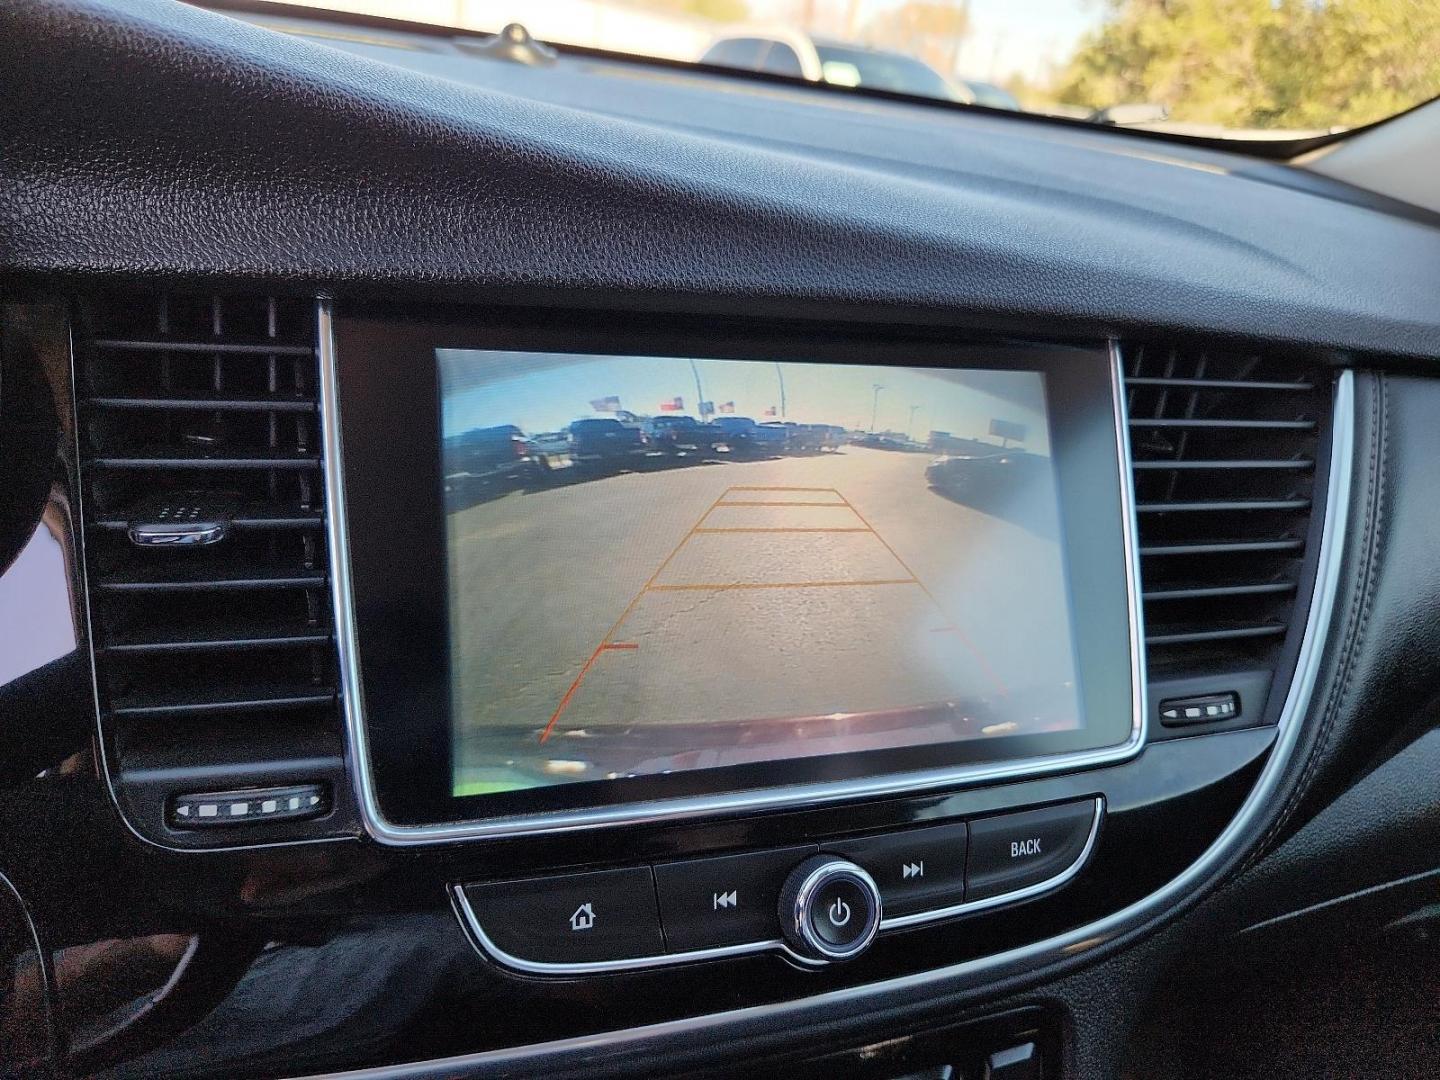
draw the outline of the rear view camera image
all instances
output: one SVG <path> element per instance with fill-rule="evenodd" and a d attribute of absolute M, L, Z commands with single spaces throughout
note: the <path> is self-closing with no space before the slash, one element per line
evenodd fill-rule
<path fill-rule="evenodd" d="M 1082 726 L 1043 383 L 1038 372 L 439 350 L 451 640 L 454 795 L 476 795 L 559 784 L 1074 729 Z"/>

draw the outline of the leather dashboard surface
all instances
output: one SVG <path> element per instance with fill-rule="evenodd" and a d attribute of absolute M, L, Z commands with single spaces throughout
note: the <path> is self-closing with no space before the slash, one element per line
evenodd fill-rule
<path fill-rule="evenodd" d="M 1415 357 L 1440 353 L 1432 285 L 1440 276 L 1440 230 L 1368 208 L 1234 175 L 1222 153 L 1188 153 L 1110 135 L 886 102 L 845 105 L 805 89 L 773 91 L 773 107 L 699 108 L 692 91 L 640 84 L 638 120 L 581 108 L 579 85 L 602 106 L 619 96 L 608 76 L 567 76 L 569 105 L 525 99 L 516 74 L 487 76 L 512 92 L 417 73 L 164 0 L 19 0 L 0 8 L 0 273 L 26 280 L 145 274 L 172 280 L 238 279 L 355 294 L 377 288 L 436 298 L 575 302 L 621 306 L 782 312 L 817 317 L 955 318 L 954 311 L 1002 328 L 1043 318 L 1060 333 L 1095 334 L 1143 327 Z"/>

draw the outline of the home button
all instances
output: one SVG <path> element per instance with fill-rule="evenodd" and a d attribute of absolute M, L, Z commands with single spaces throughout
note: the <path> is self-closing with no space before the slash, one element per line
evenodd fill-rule
<path fill-rule="evenodd" d="M 511 966 L 598 963 L 657 956 L 664 952 L 654 885 L 649 867 L 634 868 L 465 886 L 462 894 L 473 915 L 473 925 L 488 953 Z"/>

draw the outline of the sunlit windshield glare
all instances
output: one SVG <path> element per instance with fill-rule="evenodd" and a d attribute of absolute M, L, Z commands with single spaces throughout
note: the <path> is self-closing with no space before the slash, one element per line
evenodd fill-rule
<path fill-rule="evenodd" d="M 1380 120 L 1440 94 L 1440 0 L 464 0 L 296 0 L 314 6 L 444 24 L 465 31 L 492 33 L 520 21 L 538 40 L 796 79 L 836 87 L 866 89 L 1190 134 L 1247 138 L 1293 138 L 1320 135 Z"/>

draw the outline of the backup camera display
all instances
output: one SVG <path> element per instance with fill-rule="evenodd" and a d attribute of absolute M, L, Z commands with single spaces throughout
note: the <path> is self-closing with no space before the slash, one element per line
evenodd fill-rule
<path fill-rule="evenodd" d="M 1074 730 L 1083 724 L 1042 374 L 1033 372 L 438 349 L 451 654 L 453 795 L 462 796 L 809 757 Z"/>

